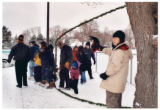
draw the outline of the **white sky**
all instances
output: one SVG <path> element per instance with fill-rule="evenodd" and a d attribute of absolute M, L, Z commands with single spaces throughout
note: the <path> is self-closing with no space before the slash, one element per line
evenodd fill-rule
<path fill-rule="evenodd" d="M 46 2 L 3 2 L 3 5 L 2 24 L 7 26 L 12 32 L 13 36 L 21 34 L 23 30 L 33 27 L 38 26 L 40 26 L 43 35 L 46 35 Z M 125 4 L 122 2 L 104 2 L 97 6 L 89 6 L 76 2 L 51 2 L 50 5 L 50 27 L 52 27 L 56 25 L 59 25 L 66 28 L 69 28 L 76 25 L 85 20 L 100 14 L 111 9 L 112 9 Z M 99 23 L 99 27 L 102 32 L 106 27 L 110 29 L 111 30 L 116 30 L 120 29 L 122 30 L 127 28 L 129 24 L 129 20 L 126 9 L 122 9 L 117 11 L 98 19 L 97 22 Z"/>

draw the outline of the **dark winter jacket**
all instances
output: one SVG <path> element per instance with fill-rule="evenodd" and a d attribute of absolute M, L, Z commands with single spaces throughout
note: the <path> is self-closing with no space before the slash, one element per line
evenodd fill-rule
<path fill-rule="evenodd" d="M 41 52 L 40 51 L 39 56 L 41 60 L 42 67 L 51 68 L 52 68 L 53 72 L 55 69 L 54 57 L 53 53 L 47 50 L 44 51 L 46 52 Z"/>
<path fill-rule="evenodd" d="M 95 63 L 95 56 L 91 49 L 89 49 L 85 48 L 84 51 L 90 61 L 91 61 L 91 57 Z"/>
<path fill-rule="evenodd" d="M 8 62 L 11 62 L 12 58 L 16 61 L 27 61 L 28 62 L 30 58 L 30 51 L 28 46 L 23 43 L 19 43 L 17 44 L 13 47 L 12 48 L 10 53 L 8 57 Z"/>
<path fill-rule="evenodd" d="M 77 55 L 78 61 L 81 63 L 80 68 L 81 73 L 82 72 L 87 70 L 87 66 L 90 62 L 86 54 L 84 53 L 82 53 L 78 52 Z"/>
<path fill-rule="evenodd" d="M 37 46 L 33 46 L 31 47 L 30 48 L 30 60 L 34 60 L 33 59 L 35 55 L 35 54 L 39 48 Z"/>
<path fill-rule="evenodd" d="M 60 65 L 63 66 L 67 61 L 71 63 L 73 59 L 72 48 L 70 46 L 64 45 L 61 50 L 60 59 Z"/>

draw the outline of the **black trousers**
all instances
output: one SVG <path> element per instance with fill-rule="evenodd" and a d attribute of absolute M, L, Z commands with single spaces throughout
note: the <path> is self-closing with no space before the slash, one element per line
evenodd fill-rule
<path fill-rule="evenodd" d="M 42 67 L 40 66 L 35 66 L 34 69 L 34 78 L 36 82 L 41 82 L 42 80 L 42 72 L 41 71 Z"/>
<path fill-rule="evenodd" d="M 91 65 L 92 67 L 91 62 L 91 61 L 87 64 L 87 68 L 86 68 L 88 72 L 90 79 L 93 78 L 92 74 Z"/>
<path fill-rule="evenodd" d="M 69 81 L 70 83 L 69 78 L 69 70 L 64 67 L 62 67 L 60 71 L 60 75 L 59 73 L 60 77 L 60 85 L 58 86 L 63 87 L 64 87 L 64 83 L 66 82 L 66 86 L 68 89 L 69 85 Z"/>
<path fill-rule="evenodd" d="M 74 91 L 74 93 L 78 94 L 78 79 L 73 79 L 75 80 L 70 79 L 70 86 Z"/>
<path fill-rule="evenodd" d="M 16 78 L 18 86 L 22 86 L 22 82 L 23 80 L 23 85 L 27 86 L 27 66 L 28 62 L 26 61 L 16 61 L 15 64 Z"/>

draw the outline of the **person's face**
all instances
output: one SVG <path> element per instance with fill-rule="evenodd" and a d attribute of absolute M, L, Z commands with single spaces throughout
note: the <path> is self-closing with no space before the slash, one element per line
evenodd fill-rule
<path fill-rule="evenodd" d="M 41 44 L 40 46 L 40 51 L 43 52 L 45 51 L 45 49 Z"/>
<path fill-rule="evenodd" d="M 42 47 L 40 51 L 43 52 L 46 50 L 43 48 Z"/>
<path fill-rule="evenodd" d="M 113 37 L 113 42 L 114 46 L 117 46 L 120 42 L 120 41 L 119 37 Z"/>
<path fill-rule="evenodd" d="M 30 44 L 31 48 L 33 45 L 31 42 Z"/>
<path fill-rule="evenodd" d="M 78 51 L 78 48 L 77 47 L 73 50 Z"/>
<path fill-rule="evenodd" d="M 89 49 L 89 46 L 87 45 L 86 44 L 86 48 Z"/>

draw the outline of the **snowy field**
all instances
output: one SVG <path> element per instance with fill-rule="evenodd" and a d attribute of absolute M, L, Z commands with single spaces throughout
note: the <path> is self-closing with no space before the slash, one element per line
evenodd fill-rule
<path fill-rule="evenodd" d="M 54 89 L 49 90 L 44 88 L 40 86 L 32 80 L 28 80 L 28 83 L 29 87 L 20 89 L 16 88 L 16 83 L 15 72 L 14 67 L 10 67 L 6 68 L 3 68 L 2 72 L 3 74 L 3 107 L 6 108 L 104 108 L 106 107 L 95 106 L 97 105 L 92 105 L 86 102 L 82 102 L 75 99 L 73 99 L 59 92 L 58 90 Z M 97 65 L 93 65 L 92 68 L 93 75 L 94 79 L 90 80 L 87 72 L 86 71 L 87 83 L 85 84 L 80 84 L 80 80 L 78 86 L 79 90 L 79 94 L 76 96 L 72 90 L 69 91 L 67 90 L 61 90 L 75 97 L 88 100 L 93 102 L 105 104 L 106 94 L 104 89 L 99 88 L 100 82 L 101 84 L 101 78 L 100 80 L 99 75 L 100 73 L 105 71 L 107 62 L 107 56 L 101 53 L 97 53 Z M 136 72 L 136 57 L 135 55 L 132 61 L 132 77 L 131 76 L 130 78 L 131 69 L 129 70 L 128 81 L 124 92 L 122 96 L 122 106 L 128 107 L 132 107 L 133 106 L 134 94 L 135 90 L 134 79 Z M 8 53 L 3 53 L 3 58 L 7 58 Z M 59 79 L 56 83 L 57 87 L 59 86 Z M 134 49 L 133 51 L 134 55 L 136 53 Z M 59 52 L 58 50 L 58 54 L 59 56 Z M 28 75 L 29 77 L 29 73 L 27 73 Z M 132 78 L 132 82 L 131 79 L 131 77 Z M 59 62 L 59 57 L 58 60 Z"/>

